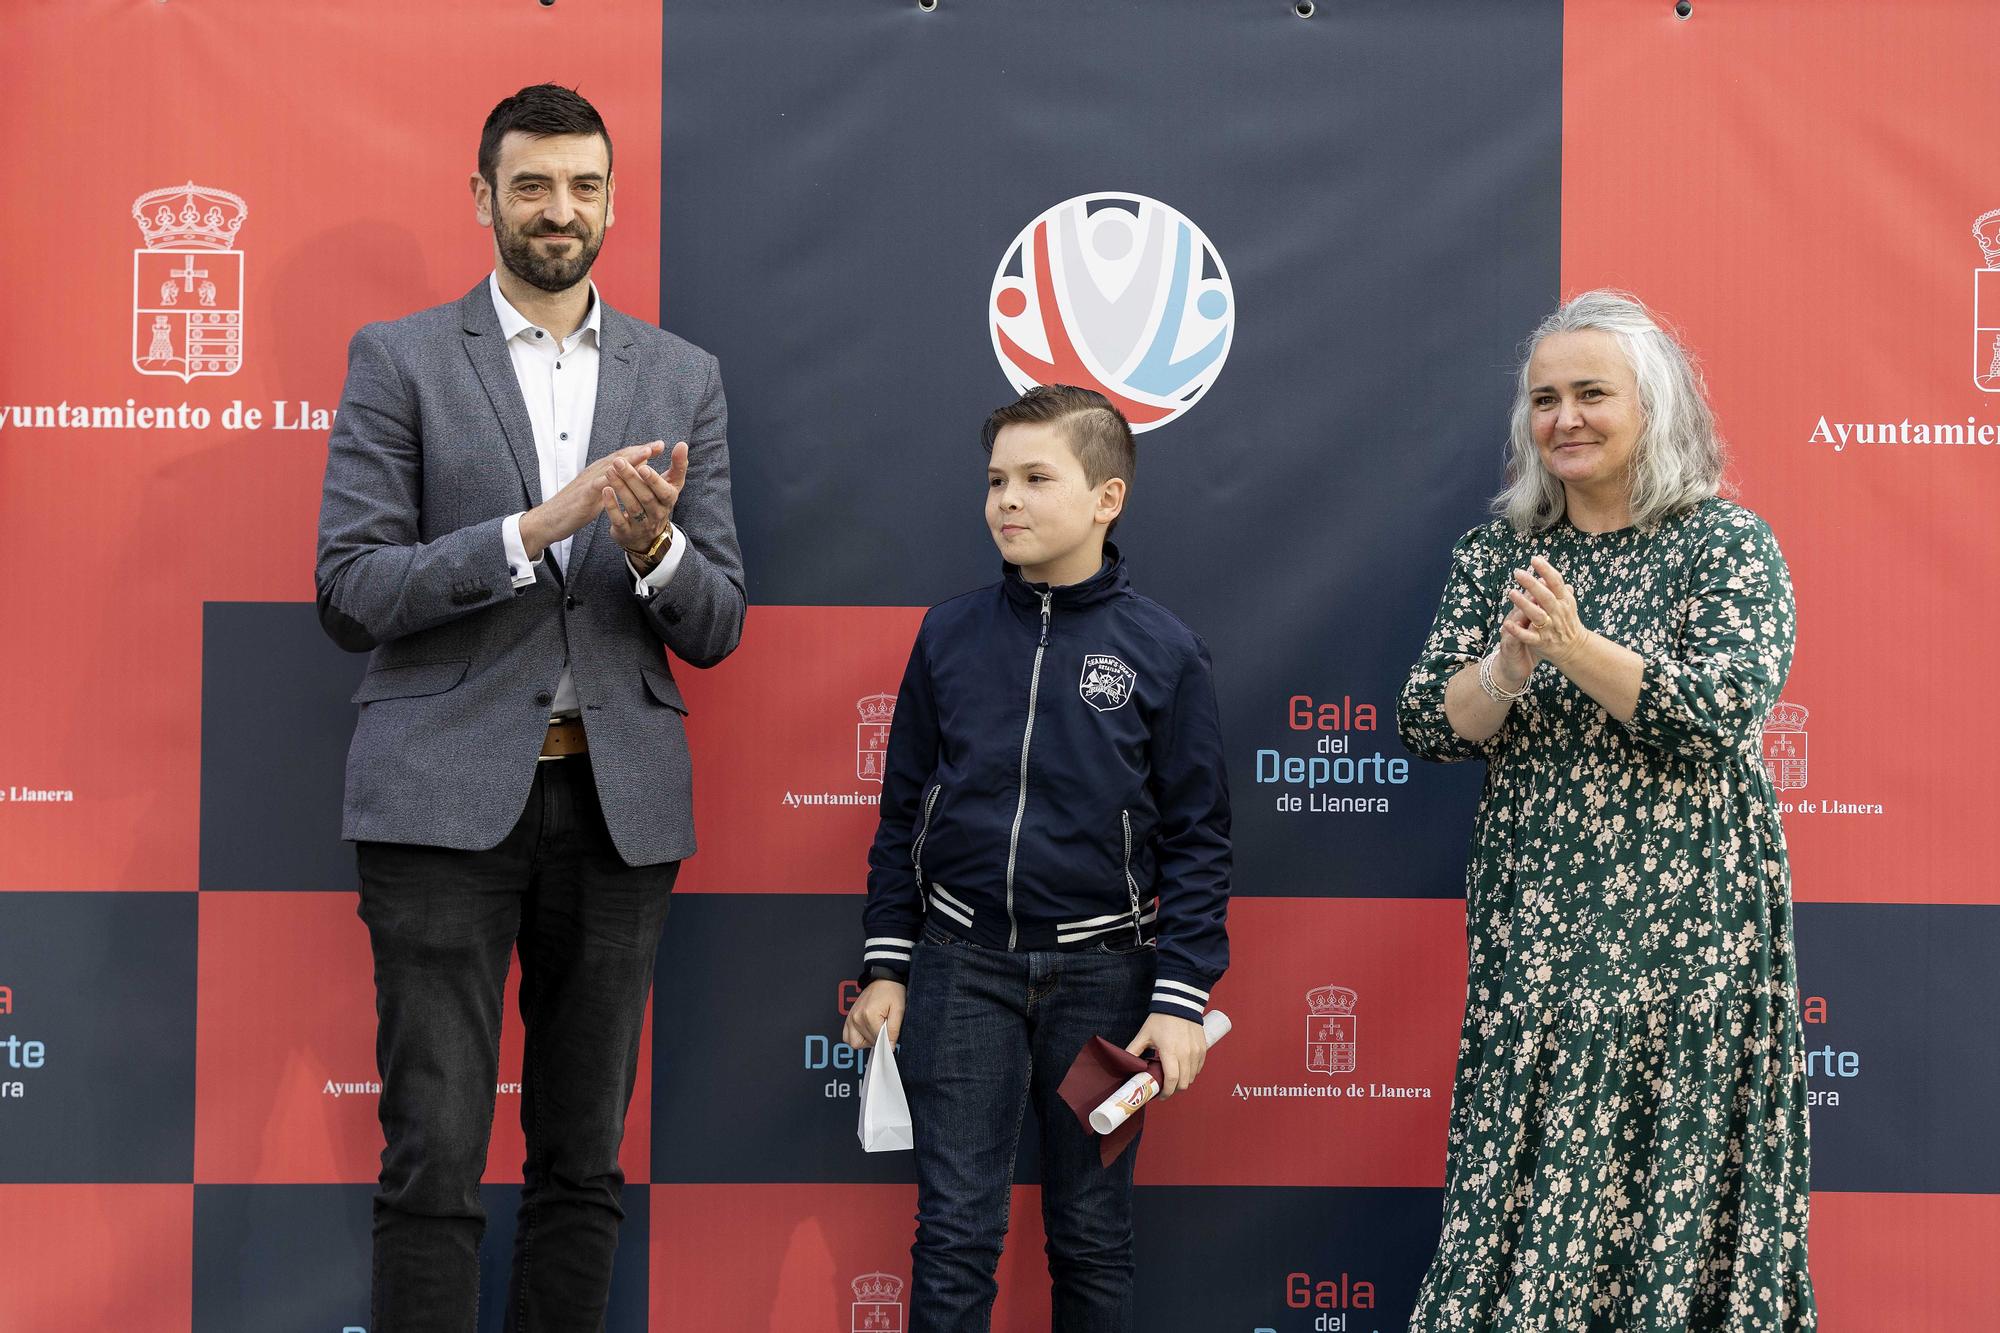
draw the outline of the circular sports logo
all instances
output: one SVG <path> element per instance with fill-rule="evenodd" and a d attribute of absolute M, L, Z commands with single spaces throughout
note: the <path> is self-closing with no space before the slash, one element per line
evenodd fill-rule
<path fill-rule="evenodd" d="M 1035 218 L 1008 247 L 993 281 L 988 314 L 996 356 L 1017 393 L 1037 384 L 1070 384 L 1102 392 L 1124 413 L 1137 433 L 1172 421 L 1199 400 L 1217 378 L 1228 354 L 1235 321 L 1233 290 L 1220 256 L 1201 230 L 1174 208 L 1142 195 L 1095 192 L 1066 200 Z"/>

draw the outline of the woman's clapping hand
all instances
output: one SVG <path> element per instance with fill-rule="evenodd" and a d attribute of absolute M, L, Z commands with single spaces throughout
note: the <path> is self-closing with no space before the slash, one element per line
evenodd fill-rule
<path fill-rule="evenodd" d="M 1513 676 L 1508 650 L 1515 647 L 1529 655 L 1530 662 L 1547 661 L 1560 670 L 1575 651 L 1582 646 L 1590 634 L 1580 623 L 1574 594 L 1562 576 L 1544 557 L 1534 556 L 1529 570 L 1513 570 L 1514 587 L 1507 590 L 1513 609 L 1502 625 L 1503 647 L 1495 668 L 1495 676 Z"/>

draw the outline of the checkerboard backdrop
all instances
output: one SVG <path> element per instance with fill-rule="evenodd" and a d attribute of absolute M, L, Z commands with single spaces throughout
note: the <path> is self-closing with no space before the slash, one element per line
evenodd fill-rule
<path fill-rule="evenodd" d="M 313 623 L 310 558 L 327 433 L 353 328 L 457 296 L 491 263 L 466 187 L 484 112 L 527 82 L 572 83 L 603 110 L 616 141 L 617 218 L 594 276 L 611 304 L 670 327 L 721 357 L 752 606 L 742 650 L 708 673 L 680 667 L 696 756 L 698 837 L 668 924 L 625 1160 L 629 1183 L 611 1329 L 901 1329 L 913 1200 L 907 1158 L 858 1151 L 855 1054 L 841 1045 L 886 707 L 923 607 L 993 578 L 975 428 L 1034 363 L 1061 364 L 1065 332 L 1026 308 L 1037 228 L 1111 209 L 1190 238 L 1194 299 L 1150 374 L 1095 372 L 1154 416 L 1121 542 L 1139 586 L 1179 611 L 1213 647 L 1238 814 L 1234 968 L 1214 997 L 1238 1025 L 1196 1090 L 1151 1118 L 1138 1177 L 1145 1326 L 1183 1330 L 1400 1329 L 1436 1237 L 1464 965 L 1460 889 L 1477 769 L 1397 764 L 1392 701 L 1432 611 L 1450 546 L 1496 486 L 1514 347 L 1563 292 L 1617 284 L 1669 314 L 1704 359 L 1743 500 L 1773 523 L 1799 588 L 1798 662 L 1764 741 L 1787 811 L 1813 1091 L 1813 1264 L 1827 1329 L 1976 1330 L 2000 1318 L 1996 853 L 1992 517 L 2000 497 L 2000 156 L 1986 4 L 1699 0 L 1682 20 L 1669 0 L 1352 0 L 1304 16 L 1274 0 L 742 3 L 714 0 L 261 5 L 244 0 L 90 0 L 0 14 L 18 236 L 5 273 L 17 324 L 0 376 L 0 606 L 13 705 L 0 760 L 0 1330 L 367 1330 L 367 1206 L 378 1153 L 370 967 L 336 815 L 358 660 L 333 649 Z M 996 1328 L 1048 1326 L 1032 1153 L 1024 1153 Z M 507 1029 L 488 1182 L 489 1256 L 506 1254 L 520 1159 L 517 1022 Z"/>

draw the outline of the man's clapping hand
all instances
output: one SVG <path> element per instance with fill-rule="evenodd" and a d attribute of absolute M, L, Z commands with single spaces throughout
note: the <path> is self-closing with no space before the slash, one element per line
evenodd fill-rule
<path fill-rule="evenodd" d="M 601 492 L 602 509 L 610 519 L 613 538 L 637 564 L 647 565 L 645 554 L 668 526 L 686 477 L 688 446 L 684 441 L 674 445 L 665 476 L 645 464 L 614 459 L 608 482 Z"/>
<path fill-rule="evenodd" d="M 662 441 L 624 447 L 590 464 L 556 494 L 523 514 L 520 525 L 522 542 L 529 559 L 538 559 L 551 544 L 574 535 L 603 512 L 613 514 L 613 535 L 625 549 L 643 551 L 668 523 L 686 472 L 686 444 L 676 444 L 669 476 L 663 478 L 647 464 L 667 450 Z M 646 541 L 634 543 L 643 523 Z M 619 498 L 621 491 L 630 499 L 622 504 Z"/>

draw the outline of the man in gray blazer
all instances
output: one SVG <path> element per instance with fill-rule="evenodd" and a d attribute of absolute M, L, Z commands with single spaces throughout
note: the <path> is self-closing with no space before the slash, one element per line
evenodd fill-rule
<path fill-rule="evenodd" d="M 520 1114 L 528 1143 L 507 1320 L 510 1330 L 600 1327 L 621 1214 L 619 1154 L 657 945 L 679 861 L 694 850 L 685 708 L 667 653 L 698 668 L 717 664 L 737 646 L 746 606 L 731 504 L 724 399 L 714 357 L 605 306 L 587 275 L 613 217 L 612 143 L 598 113 L 573 91 L 542 84 L 502 101 L 485 123 L 472 189 L 477 220 L 494 232 L 496 269 L 461 300 L 358 332 L 326 465 L 316 573 L 320 622 L 342 648 L 370 653 L 347 770 L 342 836 L 356 841 L 361 907 L 374 951 L 384 1154 L 374 1209 L 374 1333 L 473 1327 L 484 1216 L 478 1194 L 494 1109 L 502 996 L 511 951 L 518 949 L 526 1040 Z"/>

